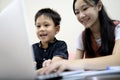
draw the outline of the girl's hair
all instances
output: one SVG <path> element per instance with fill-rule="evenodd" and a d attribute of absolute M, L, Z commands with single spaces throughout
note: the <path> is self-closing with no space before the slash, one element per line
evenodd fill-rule
<path fill-rule="evenodd" d="M 42 15 L 46 16 L 52 19 L 55 25 L 55 26 L 60 25 L 61 18 L 59 14 L 55 11 L 52 9 L 48 8 L 44 8 L 42 9 L 41 9 L 36 13 L 35 18 L 35 24 L 37 19 L 37 18 L 41 16 Z"/>
<path fill-rule="evenodd" d="M 115 25 L 113 24 L 113 20 L 110 19 L 105 10 L 103 4 L 102 7 L 101 11 L 99 11 L 99 16 L 100 24 L 101 28 L 100 26 L 101 41 L 101 46 L 98 51 L 99 55 L 103 56 L 112 54 L 113 49 L 114 45 L 114 42 L 115 38 L 114 33 Z M 84 39 L 83 43 L 85 48 L 85 50 L 89 56 L 94 57 L 95 57 L 95 53 L 93 49 L 91 44 L 91 40 L 90 37 L 92 33 L 90 29 L 88 28 L 86 28 L 85 31 L 85 35 L 83 41 Z M 97 5 L 99 1 L 100 0 L 84 0 L 87 4 L 93 6 L 91 4 Z M 75 4 L 77 0 L 74 0 L 73 5 L 73 10 L 75 14 Z"/>

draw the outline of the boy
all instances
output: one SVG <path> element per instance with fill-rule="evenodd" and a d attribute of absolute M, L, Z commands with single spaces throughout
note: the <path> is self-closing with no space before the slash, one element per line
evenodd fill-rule
<path fill-rule="evenodd" d="M 59 14 L 55 11 L 49 8 L 45 8 L 40 10 L 36 13 L 35 17 L 35 21 L 36 31 L 37 36 L 40 40 L 41 41 L 32 45 L 33 46 L 34 56 L 35 54 L 36 67 L 37 69 L 48 66 L 50 64 L 57 61 L 65 59 L 68 59 L 68 55 L 67 46 L 65 42 L 60 40 L 57 40 L 55 37 L 55 35 L 59 32 L 60 28 L 60 24 L 61 18 Z"/>

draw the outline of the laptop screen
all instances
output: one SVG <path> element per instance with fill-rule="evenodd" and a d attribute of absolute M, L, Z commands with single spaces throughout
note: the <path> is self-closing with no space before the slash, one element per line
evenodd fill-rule
<path fill-rule="evenodd" d="M 12 1 L 2 12 L 1 10 L 0 17 L 0 79 L 31 79 L 35 78 L 35 67 L 33 62 L 34 60 L 33 51 L 32 53 L 32 48 L 29 42 L 28 30 L 26 24 L 27 23 L 25 17 L 26 16 L 25 13 L 23 2 L 22 0 L 12 0 Z"/>

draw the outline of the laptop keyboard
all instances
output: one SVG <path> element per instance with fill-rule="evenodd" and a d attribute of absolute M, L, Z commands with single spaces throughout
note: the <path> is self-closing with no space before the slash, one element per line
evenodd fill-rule
<path fill-rule="evenodd" d="M 48 75 L 42 75 L 38 76 L 38 79 L 41 80 L 55 80 L 62 79 L 62 76 L 60 74 L 56 73 L 52 73 Z"/>
<path fill-rule="evenodd" d="M 77 74 L 82 73 L 85 71 L 83 70 L 78 70 L 76 71 L 68 71 L 60 73 L 53 73 L 46 75 L 42 75 L 38 76 L 38 79 L 41 80 L 59 80 L 63 78 L 65 76 L 69 76 L 75 74 L 73 75 Z"/>

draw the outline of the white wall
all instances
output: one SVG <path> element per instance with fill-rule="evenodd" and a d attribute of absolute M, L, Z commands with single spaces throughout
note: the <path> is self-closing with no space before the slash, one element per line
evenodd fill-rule
<path fill-rule="evenodd" d="M 120 20 L 120 0 L 102 0 L 103 3 L 106 8 L 106 9 L 108 13 L 111 18 Z"/>
<path fill-rule="evenodd" d="M 37 42 L 39 41 L 36 36 L 35 32 L 33 31 L 35 31 L 34 27 L 35 29 L 34 22 L 34 16 L 37 11 L 42 8 L 47 7 L 53 8 L 55 10 L 61 15 L 62 19 L 61 23 L 61 27 L 60 32 L 56 35 L 57 39 L 60 39 L 66 41 L 67 45 L 68 45 L 68 49 L 70 53 L 74 53 L 74 44 L 76 37 L 81 30 L 83 30 L 83 28 L 78 21 L 77 21 L 72 9 L 72 4 L 73 0 L 30 0 L 32 1 L 26 0 L 25 2 L 27 7 L 26 8 L 28 16 L 28 19 L 30 23 L 30 29 L 31 41 L 32 43 Z"/>
<path fill-rule="evenodd" d="M 0 0 L 0 13 L 1 11 L 1 10 L 5 8 L 11 1 L 12 0 Z"/>
<path fill-rule="evenodd" d="M 23 0 L 25 1 L 25 5 L 26 9 L 28 22 L 29 24 L 29 29 L 30 27 L 29 31 L 30 39 L 31 44 L 32 44 L 39 41 L 36 36 L 34 22 L 34 16 L 37 11 L 42 8 L 47 7 L 53 8 L 55 10 L 59 13 L 60 13 L 60 14 L 62 18 L 61 24 L 61 28 L 60 32 L 56 35 L 57 39 L 60 39 L 66 41 L 68 46 L 68 49 L 70 53 L 74 53 L 74 45 L 77 35 L 78 37 L 79 32 L 83 30 L 85 28 L 79 23 L 78 22 L 73 12 L 72 8 L 72 4 L 73 0 Z M 102 0 L 105 5 L 106 8 L 109 14 L 112 18 L 120 20 L 120 8 L 119 10 L 120 4 L 119 5 L 120 1 L 120 0 Z M 0 0 L 0 10 L 2 10 L 9 1 L 10 3 L 10 0 Z"/>

